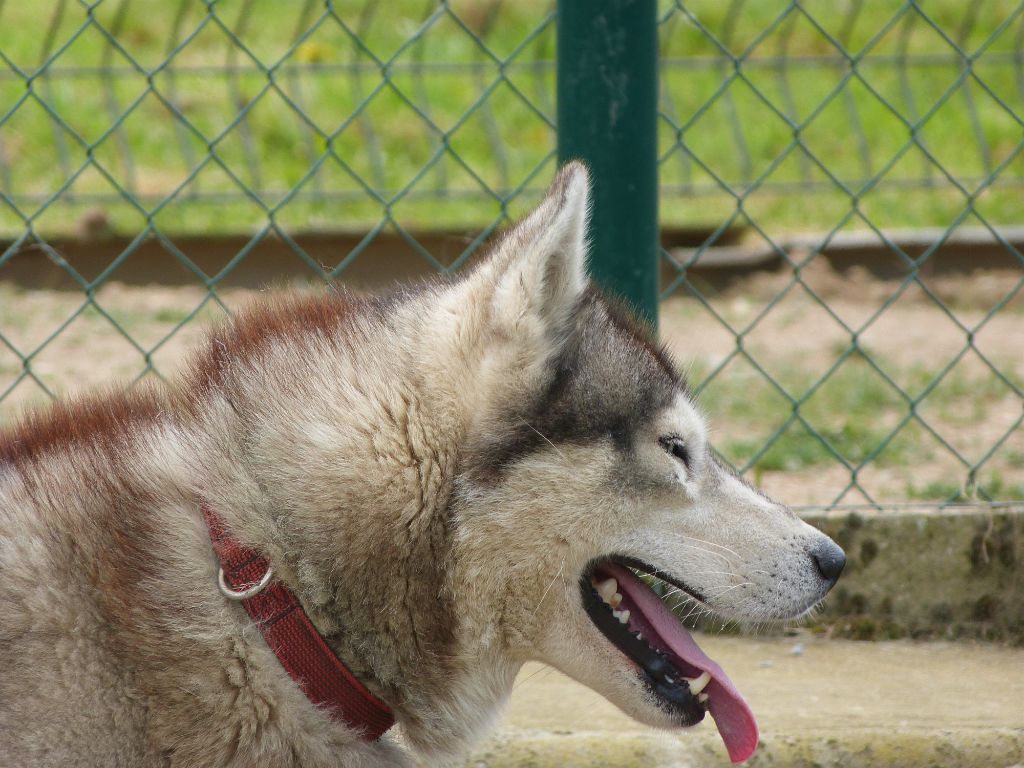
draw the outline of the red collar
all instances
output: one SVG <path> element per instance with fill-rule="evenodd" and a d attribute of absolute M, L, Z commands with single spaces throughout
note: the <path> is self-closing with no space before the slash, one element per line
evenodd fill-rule
<path fill-rule="evenodd" d="M 281 581 L 273 580 L 267 560 L 253 550 L 246 548 L 230 537 L 222 521 L 203 501 L 201 508 L 216 555 L 221 565 L 221 587 L 226 596 L 239 601 L 258 628 L 282 665 L 314 704 L 325 709 L 332 718 L 360 731 L 364 740 L 375 741 L 395 723 L 390 709 L 367 689 L 332 651 L 315 628 L 293 593 Z"/>

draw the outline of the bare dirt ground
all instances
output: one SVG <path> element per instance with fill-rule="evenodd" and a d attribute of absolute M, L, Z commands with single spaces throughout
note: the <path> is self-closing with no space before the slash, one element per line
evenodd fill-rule
<path fill-rule="evenodd" d="M 1020 290 L 1021 270 L 991 271 L 923 278 L 932 295 L 913 283 L 885 308 L 900 289 L 901 282 L 877 280 L 858 267 L 841 274 L 820 259 L 802 272 L 803 285 L 792 286 L 792 273 L 760 273 L 719 293 L 709 291 L 704 295 L 710 310 L 692 295 L 671 299 L 662 305 L 661 335 L 678 361 L 693 370 L 693 385 L 735 353 L 739 332 L 744 352 L 765 370 L 760 374 L 742 354 L 730 359 L 701 396 L 712 420 L 714 438 L 721 444 L 753 432 L 759 439 L 769 437 L 793 409 L 767 382 L 766 375 L 802 385 L 788 389 L 797 398 L 847 351 L 856 332 L 858 346 L 895 384 L 921 400 L 913 408 L 930 432 L 913 417 L 909 422 L 920 448 L 895 458 L 886 454 L 858 471 L 858 480 L 873 502 L 933 501 L 965 482 L 968 467 L 939 441 L 947 441 L 969 464 L 981 462 L 977 477 L 1017 499 L 1024 490 L 1024 399 L 1011 387 L 1000 382 L 999 373 L 1020 390 L 1024 375 L 1024 291 Z M 758 471 L 757 482 L 793 505 L 862 504 L 870 499 L 854 488 L 843 494 L 850 482 L 850 469 L 834 459 L 791 471 Z M 881 425 L 894 426 L 909 415 L 911 404 L 856 354 L 840 366 L 860 365 L 871 384 L 884 390 L 885 396 L 873 411 L 871 401 L 848 404 L 848 393 L 826 384 L 818 395 L 843 428 L 864 423 L 886 433 Z M 765 414 L 737 407 L 740 399 L 764 406 Z M 836 375 L 831 381 L 845 384 L 848 380 Z M 937 378 L 937 383 L 922 397 L 923 390 Z"/>
<path fill-rule="evenodd" d="M 662 305 L 661 336 L 695 383 L 729 359 L 700 396 L 712 420 L 715 443 L 735 462 L 746 459 L 733 443 L 763 443 L 792 414 L 792 407 L 751 363 L 752 359 L 797 398 L 845 352 L 855 330 L 858 344 L 895 383 L 916 395 L 968 346 L 968 350 L 914 408 L 933 432 L 911 423 L 916 447 L 881 455 L 858 470 L 857 479 L 867 495 L 850 486 L 850 468 L 829 455 L 814 455 L 800 463 L 755 467 L 750 473 L 771 492 L 795 505 L 931 500 L 964 483 L 968 468 L 939 441 L 946 441 L 971 464 L 985 459 L 977 475 L 1006 496 L 1024 492 L 1024 430 L 1019 426 L 1024 400 L 990 368 L 991 364 L 1016 387 L 1024 386 L 1024 292 L 1012 293 L 1022 277 L 1019 270 L 926 278 L 927 287 L 948 306 L 949 315 L 915 284 L 872 319 L 899 288 L 899 282 L 877 280 L 856 268 L 841 274 L 822 264 L 803 270 L 803 282 L 829 306 L 827 312 L 803 285 L 791 287 L 792 273 L 759 273 L 718 293 L 703 287 L 706 305 L 689 295 L 670 299 Z M 0 424 L 22 407 L 49 398 L 43 387 L 58 395 L 151 375 L 173 376 L 208 325 L 224 316 L 224 310 L 200 287 L 136 287 L 110 282 L 95 293 L 95 306 L 84 305 L 82 293 L 28 290 L 0 282 Z M 908 414 L 909 404 L 878 376 L 852 357 L 843 366 L 859 365 L 882 394 L 878 402 L 847 403 L 859 381 L 838 377 L 820 390 L 815 427 L 830 427 L 838 433 L 895 426 Z M 226 307 L 235 310 L 260 292 L 228 288 L 217 295 Z M 740 333 L 744 354 L 736 355 L 737 337 Z M 25 357 L 32 376 L 25 376 Z"/>

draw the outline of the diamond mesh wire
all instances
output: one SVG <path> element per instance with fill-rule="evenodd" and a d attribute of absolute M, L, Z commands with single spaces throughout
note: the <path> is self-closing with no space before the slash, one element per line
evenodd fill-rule
<path fill-rule="evenodd" d="M 136 376 L 161 373 L 152 358 L 211 302 L 220 303 L 221 284 L 269 241 L 299 259 L 316 279 L 338 278 L 381 234 L 392 234 L 436 271 L 456 270 L 503 221 L 520 198 L 538 193 L 545 180 L 537 177 L 553 163 L 553 14 L 547 3 L 508 8 L 501 3 L 329 2 L 278 3 L 265 1 L 144 3 L 121 0 L 91 3 L 0 4 L 0 238 L 0 272 L 24 254 L 45 255 L 83 296 L 80 304 L 45 336 L 25 345 L 0 326 L 0 346 L 16 360 L 17 370 L 0 380 L 0 401 L 27 383 L 52 396 L 53 385 L 38 374 L 36 362 L 82 314 L 101 315 L 144 361 Z M 144 344 L 96 295 L 153 241 L 207 291 L 205 298 L 153 343 Z M 212 270 L 201 268 L 181 243 L 196 235 L 213 238 L 226 233 L 246 235 L 232 257 Z M 61 245 L 73 241 L 100 242 L 126 240 L 99 273 L 88 274 L 63 257 Z M 298 234 L 323 230 L 361 233 L 356 245 L 327 265 L 306 250 Z M 454 258 L 443 260 L 420 242 L 416 232 L 431 229 L 474 230 Z"/>
<path fill-rule="evenodd" d="M 739 0 L 726 4 L 676 3 L 662 7 L 662 206 L 692 205 L 695 200 L 717 212 L 713 228 L 697 247 L 663 254 L 671 278 L 663 285 L 663 298 L 683 293 L 702 307 L 732 344 L 696 375 L 698 391 L 718 391 L 755 402 L 747 416 L 755 435 L 725 453 L 744 470 L 796 468 L 833 477 L 819 503 L 865 505 L 893 499 L 894 481 L 908 497 L 940 501 L 1019 499 L 1024 495 L 1021 467 L 1022 379 L 1019 330 L 1024 258 L 1006 226 L 1019 221 L 1022 139 L 1020 57 L 1023 7 L 1015 3 L 749 3 Z M 741 312 L 689 276 L 734 231 L 741 230 L 749 249 L 778 259 L 779 272 Z M 978 249 L 994 245 L 1003 266 L 988 295 L 970 303 L 958 289 L 967 280 L 937 274 L 940 251 L 958 239 L 967 243 L 954 254 L 961 267 L 969 267 Z M 872 251 L 886 275 L 852 312 L 848 295 L 858 293 L 856 274 L 836 272 L 823 254 L 851 239 Z M 909 249 L 894 227 L 928 227 L 917 248 Z M 786 331 L 779 318 L 793 312 L 814 317 Z M 821 235 L 790 238 L 790 231 L 815 228 Z M 797 355 L 772 355 L 781 343 L 797 350 Z M 956 390 L 971 390 L 978 398 L 957 397 Z"/>
<path fill-rule="evenodd" d="M 659 8 L 661 43 L 660 169 L 663 225 L 697 240 L 663 252 L 663 329 L 677 333 L 683 357 L 709 339 L 689 376 L 719 422 L 723 455 L 767 486 L 787 476 L 814 488 L 807 501 L 827 505 L 1024 499 L 1024 373 L 1019 349 L 1024 262 L 1018 234 L 1024 141 L 1024 4 L 1003 2 L 662 1 Z M 390 237 L 434 271 L 458 270 L 491 233 L 537 198 L 554 169 L 554 7 L 550 0 L 510 3 L 499 0 L 354 2 L 166 1 L 0 3 L 0 282 L 27 258 L 59 272 L 66 299 L 51 315 L 26 315 L 31 295 L 0 290 L 0 411 L 11 411 L 26 392 L 51 396 L 76 383 L 57 363 L 79 324 L 107 334 L 132 361 L 129 378 L 162 374 L 176 344 L 224 301 L 225 284 L 267 248 L 316 279 L 346 278 L 381 238 Z M 155 247 L 199 289 L 182 308 L 155 309 L 159 327 L 143 331 L 139 314 L 114 300 L 121 275 Z M 953 247 L 967 267 L 980 247 L 1002 258 L 980 296 L 964 298 L 958 273 L 935 269 Z M 771 262 L 739 290 L 704 269 L 732 251 Z M 832 255 L 855 242 L 873 252 L 881 279 L 844 268 Z M 106 243 L 111 258 L 91 271 L 68 257 L 68 243 Z M 196 256 L 197 242 L 231 237 L 230 255 L 212 267 Z M 309 248 L 309 232 L 350 235 L 329 259 Z M 429 232 L 463 232 L 454 253 L 439 253 Z"/>

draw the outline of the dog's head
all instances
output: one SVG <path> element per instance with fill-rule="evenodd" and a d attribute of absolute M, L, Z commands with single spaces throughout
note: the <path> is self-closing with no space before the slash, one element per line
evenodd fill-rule
<path fill-rule="evenodd" d="M 754 621 L 797 617 L 812 609 L 834 584 L 845 562 L 842 550 L 783 505 L 762 494 L 721 464 L 710 447 L 705 421 L 669 357 L 630 316 L 591 287 L 585 274 L 589 186 L 586 169 L 574 163 L 563 170 L 539 207 L 504 237 L 489 260 L 471 277 L 482 354 L 468 399 L 472 412 L 469 438 L 462 452 L 457 530 L 463 585 L 473 584 L 498 618 L 487 630 L 517 660 L 536 659 L 550 664 L 596 690 L 641 722 L 666 727 L 695 724 L 710 710 L 734 759 L 744 759 L 756 743 L 756 728 L 748 709 L 722 670 L 699 649 L 663 601 L 638 574 L 651 575 L 693 610 L 707 610 L 728 618 Z"/>

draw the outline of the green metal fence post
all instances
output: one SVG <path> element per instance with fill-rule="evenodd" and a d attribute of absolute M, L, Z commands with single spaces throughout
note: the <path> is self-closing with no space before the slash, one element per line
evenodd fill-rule
<path fill-rule="evenodd" d="M 557 96 L 558 154 L 560 162 L 580 158 L 589 164 L 594 177 L 591 268 L 597 282 L 623 296 L 652 321 L 656 323 L 658 270 L 657 166 L 657 33 L 656 0 L 559 0 L 557 26 Z"/>

